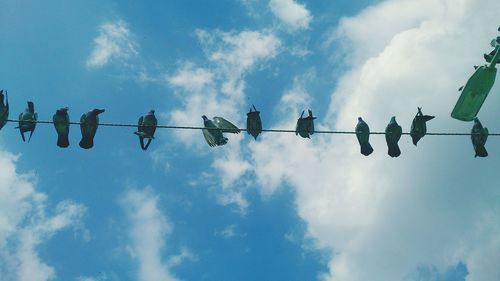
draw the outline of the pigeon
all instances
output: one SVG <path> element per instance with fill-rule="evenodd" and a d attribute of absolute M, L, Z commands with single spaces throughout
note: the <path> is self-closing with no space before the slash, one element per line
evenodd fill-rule
<path fill-rule="evenodd" d="M 98 127 L 99 121 L 98 115 L 104 112 L 104 109 L 93 109 L 86 113 L 81 116 L 80 122 L 80 126 L 82 135 L 82 139 L 79 143 L 80 147 L 85 149 L 89 149 L 93 147 L 93 141 Z"/>
<path fill-rule="evenodd" d="M 133 133 L 139 136 L 140 147 L 141 145 L 142 150 L 147 150 L 147 149 L 151 143 L 152 139 L 154 139 L 154 134 L 157 127 L 157 120 L 154 114 L 156 110 L 150 110 L 148 113 L 143 116 L 140 117 L 138 121 L 138 131 Z M 145 146 L 144 141 L 145 138 L 149 139 L 148 140 Z"/>
<path fill-rule="evenodd" d="M 295 135 L 299 135 L 304 138 L 310 138 L 310 135 L 314 134 L 314 120 L 317 117 L 313 117 L 313 113 L 309 108 L 308 112 L 308 116 L 304 118 L 303 116 L 304 112 L 303 110 L 302 113 L 300 117 L 297 121 L 295 133 L 297 134 Z"/>
<path fill-rule="evenodd" d="M 398 125 L 394 116 L 393 116 L 390 121 L 385 130 L 385 136 L 388 147 L 388 155 L 392 157 L 396 157 L 400 156 L 401 152 L 399 146 L 398 147 L 398 142 L 400 139 L 402 134 L 402 130 L 401 126 Z"/>
<path fill-rule="evenodd" d="M 487 128 L 484 128 L 478 118 L 476 118 L 478 117 L 474 118 L 474 124 L 471 131 L 471 138 L 472 142 L 475 152 L 475 157 L 487 157 L 488 155 L 485 145 L 489 133 Z"/>
<path fill-rule="evenodd" d="M 58 146 L 62 148 L 65 148 L 69 146 L 69 130 L 70 122 L 68 112 L 68 107 L 64 107 L 57 110 L 55 114 L 53 116 L 53 123 L 57 133 L 58 134 L 57 145 Z"/>
<path fill-rule="evenodd" d="M 251 107 L 250 110 L 247 114 L 247 133 L 251 135 L 257 140 L 257 136 L 262 132 L 262 124 L 260 116 L 260 111 L 257 111 L 257 110 L 253 104 L 253 111 Z"/>
<path fill-rule="evenodd" d="M 221 117 L 214 117 L 213 120 L 208 119 L 204 114 L 202 117 L 204 121 L 204 127 L 205 127 L 202 131 L 205 139 L 208 145 L 212 147 L 217 146 L 221 146 L 226 144 L 228 140 L 223 134 L 225 132 L 238 134 L 241 131 L 235 125 L 225 119 Z"/>
<path fill-rule="evenodd" d="M 365 155 L 366 156 L 370 155 L 374 150 L 373 149 L 369 142 L 369 140 L 370 132 L 369 127 L 366 122 L 364 122 L 362 118 L 358 116 L 358 122 L 355 128 L 356 136 L 360 145 L 361 149 L 361 154 Z"/>
<path fill-rule="evenodd" d="M 0 90 L 0 130 L 4 127 L 7 122 L 9 114 L 9 107 L 8 100 L 7 91 L 5 91 L 5 97 L 3 93 L 4 91 L 5 90 Z M 4 100 L 5 98 L 5 102 Z"/>
<path fill-rule="evenodd" d="M 417 146 L 417 142 L 422 138 L 424 137 L 427 131 L 426 124 L 426 122 L 431 120 L 436 117 L 435 116 L 425 115 L 422 114 L 421 109 L 422 108 L 418 107 L 418 111 L 412 122 L 410 133 L 414 145 Z"/>
<path fill-rule="evenodd" d="M 34 103 L 30 101 L 27 102 L 27 107 L 24 112 L 20 113 L 19 116 L 19 126 L 17 127 L 20 131 L 23 141 L 25 141 L 25 138 L 24 133 L 30 131 L 30 136 L 28 140 L 29 143 L 36 126 L 37 117 L 38 117 L 34 110 Z"/>

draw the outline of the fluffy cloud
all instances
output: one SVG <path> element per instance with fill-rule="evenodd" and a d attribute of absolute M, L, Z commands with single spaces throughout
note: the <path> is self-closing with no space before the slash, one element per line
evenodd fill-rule
<path fill-rule="evenodd" d="M 275 35 L 267 31 L 252 31 L 230 32 L 197 30 L 196 34 L 203 48 L 209 67 L 199 67 L 190 62 L 183 63 L 175 73 L 167 77 L 167 82 L 176 92 L 182 103 L 182 108 L 174 110 L 167 116 L 173 123 L 194 126 L 200 126 L 202 122 L 201 115 L 207 115 L 210 119 L 214 116 L 223 116 L 241 128 L 241 115 L 239 111 L 244 100 L 245 80 L 245 75 L 275 57 L 279 52 L 281 42 Z M 242 175 L 251 169 L 249 163 L 242 159 L 240 143 L 243 137 L 241 134 L 233 136 L 223 150 L 214 151 L 217 155 L 212 167 L 221 173 L 222 177 L 221 188 L 225 190 L 217 199 L 221 204 L 237 204 L 243 214 L 248 204 L 240 192 L 229 189 Z M 200 131 L 187 131 L 177 132 L 178 140 L 191 147 L 196 147 L 201 151 L 207 147 Z"/>
<path fill-rule="evenodd" d="M 172 257 L 169 262 L 163 262 L 161 256 L 165 246 L 165 239 L 172 231 L 173 226 L 169 223 L 167 218 L 160 210 L 158 204 L 158 198 L 150 187 L 143 190 L 131 190 L 125 193 L 120 201 L 125 213 L 130 226 L 128 233 L 130 240 L 130 244 L 129 248 L 131 256 L 138 262 L 138 280 L 143 281 L 170 281 L 179 280 L 170 272 L 170 268 L 179 264 L 185 259 L 194 256 L 184 248 L 180 255 Z"/>
<path fill-rule="evenodd" d="M 270 197 L 279 186 L 290 186 L 295 189 L 298 213 L 307 223 L 308 235 L 316 239 L 317 246 L 331 250 L 330 270 L 324 280 L 402 280 L 423 265 L 435 266 L 440 273 L 462 261 L 470 271 L 467 280 L 499 280 L 500 269 L 496 264 L 500 259 L 500 225 L 498 191 L 495 167 L 499 164 L 497 159 L 474 159 L 470 139 L 465 137 L 426 137 L 415 148 L 406 135 L 401 142 L 403 155 L 396 159 L 388 158 L 384 138 L 373 135 L 371 140 L 376 152 L 369 157 L 361 156 L 354 136 L 314 135 L 310 141 L 290 135 L 276 135 L 264 134 L 261 141 L 251 144 L 254 170 L 262 187 L 262 193 Z M 430 131 L 469 131 L 472 124 L 454 120 L 448 117 L 459 94 L 457 90 L 473 72 L 472 65 L 482 63 L 482 53 L 490 50 L 489 43 L 496 30 L 498 1 L 389 0 L 378 3 L 355 16 L 341 20 L 330 41 L 331 45 L 343 48 L 348 70 L 339 79 L 326 116 L 317 126 L 341 130 L 353 130 L 359 116 L 363 116 L 373 131 L 383 131 L 391 116 L 395 116 L 407 132 L 417 106 L 422 106 L 425 113 L 438 116 L 428 124 Z M 306 85 L 297 84 L 284 93 L 280 106 L 298 111 L 307 105 Z M 498 95 L 489 97 L 479 116 L 486 125 L 494 119 L 494 107 L 500 100 Z M 275 126 L 292 127 L 293 121 L 284 119 Z"/>
<path fill-rule="evenodd" d="M 312 19 L 312 16 L 310 12 L 305 6 L 306 5 L 298 3 L 294 0 L 272 0 L 269 2 L 269 6 L 273 14 L 281 21 L 292 29 L 294 30 L 303 29 L 307 29 Z"/>
<path fill-rule="evenodd" d="M 87 211 L 85 207 L 71 201 L 63 201 L 58 204 L 55 210 L 50 210 L 47 206 L 47 196 L 35 190 L 35 179 L 27 174 L 17 174 L 15 165 L 17 158 L 11 154 L 0 150 L 0 166 L 2 173 L 0 173 L 0 275 L 2 280 L 18 280 L 43 281 L 53 279 L 56 275 L 54 268 L 44 262 L 38 255 L 37 248 L 58 232 L 68 227 L 83 230 L 82 220 Z"/>
<path fill-rule="evenodd" d="M 89 68 L 99 68 L 114 60 L 117 61 L 124 61 L 138 54 L 137 47 L 132 35 L 125 22 L 120 20 L 115 22 L 106 22 L 99 27 L 99 35 L 95 38 L 92 52 L 86 61 L 86 66 Z"/>

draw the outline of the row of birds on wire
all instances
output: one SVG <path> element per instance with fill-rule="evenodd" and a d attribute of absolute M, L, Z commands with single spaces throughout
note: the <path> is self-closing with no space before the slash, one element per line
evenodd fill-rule
<path fill-rule="evenodd" d="M 105 109 L 93 109 L 82 115 L 79 123 L 69 122 L 68 107 L 57 109 L 51 121 L 38 121 L 38 115 L 35 111 L 34 102 L 27 101 L 27 108 L 19 116 L 18 120 L 9 120 L 9 107 L 7 91 L 0 90 L 0 129 L 2 129 L 8 121 L 18 122 L 18 127 L 23 141 L 26 141 L 25 133 L 30 132 L 28 142 L 30 141 L 37 123 L 53 123 L 58 136 L 56 145 L 62 148 L 69 147 L 69 132 L 70 124 L 79 124 L 82 136 L 78 146 L 84 149 L 93 148 L 95 136 L 99 125 L 99 114 L 104 113 Z M 259 111 L 252 105 L 247 115 L 247 125 L 246 129 L 241 129 L 222 117 L 214 117 L 210 119 L 203 115 L 204 127 L 200 128 L 208 145 L 212 147 L 225 145 L 229 140 L 223 133 L 230 133 L 237 134 L 245 130 L 257 140 L 258 135 L 263 131 L 279 131 L 284 132 L 288 130 L 263 130 Z M 139 118 L 135 133 L 138 137 L 140 146 L 143 150 L 147 150 L 154 138 L 155 131 L 159 127 L 154 109 Z M 396 118 L 392 117 L 385 130 L 385 137 L 388 148 L 388 155 L 392 157 L 399 157 L 401 153 L 398 143 L 403 133 L 400 125 L 396 122 Z M 488 129 L 483 127 L 480 121 L 476 117 L 470 134 L 476 157 L 486 157 L 488 154 L 485 148 L 485 144 L 488 137 Z M 432 120 L 435 116 L 425 115 L 424 115 L 419 107 L 418 111 L 412 122 L 410 133 L 414 145 L 416 146 L 419 140 L 425 136 L 427 132 L 426 122 Z M 361 155 L 369 156 L 374 150 L 369 141 L 370 131 L 368 124 L 360 117 L 354 131 L 359 142 Z M 305 110 L 297 120 L 295 134 L 307 139 L 316 132 L 314 128 L 314 117 L 312 111 L 308 109 L 308 115 L 304 116 Z M 159 126 L 161 127 L 185 129 L 194 127 Z"/>

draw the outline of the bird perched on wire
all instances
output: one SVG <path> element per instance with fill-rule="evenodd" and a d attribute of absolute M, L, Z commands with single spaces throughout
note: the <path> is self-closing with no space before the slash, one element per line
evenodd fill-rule
<path fill-rule="evenodd" d="M 93 147 L 93 141 L 99 124 L 99 120 L 98 115 L 104 112 L 104 109 L 93 109 L 82 115 L 80 121 L 80 126 L 82 137 L 81 141 L 79 143 L 80 148 L 89 149 Z"/>
<path fill-rule="evenodd" d="M 53 123 L 57 133 L 58 134 L 57 145 L 58 146 L 62 148 L 65 148 L 69 146 L 69 133 L 70 121 L 68 113 L 68 107 L 57 109 L 56 112 L 53 116 Z"/>
<path fill-rule="evenodd" d="M 225 119 L 221 117 L 214 117 L 213 120 L 208 119 L 204 114 L 202 117 L 204 121 L 204 128 L 202 131 L 205 139 L 208 145 L 212 147 L 217 146 L 225 145 L 228 140 L 223 134 L 224 132 L 237 134 L 240 133 L 240 129 L 230 122 Z"/>
<path fill-rule="evenodd" d="M 398 145 L 398 141 L 400 140 L 402 133 L 402 128 L 396 121 L 395 117 L 393 116 L 390 121 L 385 130 L 385 135 L 386 141 L 388 148 L 388 155 L 392 157 L 396 157 L 400 156 L 401 152 L 399 147 Z"/>
<path fill-rule="evenodd" d="M 5 90 L 0 90 L 0 129 L 2 129 L 4 127 L 7 122 L 9 114 L 9 105 L 8 100 L 7 91 L 5 91 L 5 97 L 3 93 L 4 91 Z"/>
<path fill-rule="evenodd" d="M 23 141 L 25 141 L 25 138 L 24 133 L 29 131 L 30 135 L 28 141 L 29 143 L 30 141 L 33 133 L 36 127 L 36 123 L 38 115 L 37 114 L 34 109 L 34 104 L 31 100 L 27 102 L 27 107 L 24 112 L 20 113 L 19 116 L 19 126 L 17 127 L 20 131 Z"/>
<path fill-rule="evenodd" d="M 423 137 L 426 135 L 427 130 L 426 126 L 426 122 L 432 120 L 436 116 L 424 115 L 423 114 L 420 107 L 417 107 L 418 111 L 412 122 L 410 133 L 414 145 L 417 146 L 417 142 Z"/>
<path fill-rule="evenodd" d="M 487 140 L 488 136 L 489 133 L 487 128 L 484 128 L 478 118 L 474 118 L 474 124 L 471 130 L 471 138 L 472 142 L 475 152 L 475 157 L 487 157 L 488 153 L 485 147 L 485 144 Z"/>
<path fill-rule="evenodd" d="M 308 116 L 303 118 L 304 112 L 303 110 L 299 119 L 297 119 L 296 129 L 295 131 L 296 135 L 299 135 L 304 138 L 310 138 L 311 135 L 314 134 L 314 120 L 317 117 L 313 117 L 313 113 L 309 108 L 308 112 Z"/>
<path fill-rule="evenodd" d="M 256 140 L 258 135 L 262 132 L 262 124 L 260 116 L 260 111 L 257 111 L 257 110 L 253 104 L 253 111 L 251 107 L 250 110 L 247 114 L 247 133 L 253 136 Z"/>
<path fill-rule="evenodd" d="M 157 127 L 157 119 L 154 114 L 156 110 L 150 110 L 148 113 L 143 116 L 140 117 L 138 121 L 138 130 L 133 133 L 139 136 L 140 147 L 141 145 L 142 150 L 147 150 L 147 149 L 151 143 L 152 139 L 154 139 L 154 134 Z M 144 138 L 148 139 L 147 143 L 145 145 L 144 142 Z"/>
<path fill-rule="evenodd" d="M 369 142 L 369 140 L 370 132 L 369 127 L 365 121 L 360 117 L 358 117 L 358 122 L 355 128 L 356 136 L 360 145 L 361 153 L 362 154 L 366 156 L 370 155 L 374 150 L 373 149 Z"/>

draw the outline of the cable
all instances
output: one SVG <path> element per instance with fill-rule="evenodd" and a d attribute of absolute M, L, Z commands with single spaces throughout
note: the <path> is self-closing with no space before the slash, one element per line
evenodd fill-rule
<path fill-rule="evenodd" d="M 187 126 L 161 125 L 157 125 L 157 128 L 166 129 L 196 130 L 200 130 L 205 129 L 205 127 Z M 438 136 L 471 136 L 471 133 L 441 132 L 429 132 L 425 135 Z M 314 131 L 314 133 L 319 134 L 329 134 L 350 135 L 354 135 L 357 133 L 353 131 L 337 131 L 326 130 L 322 131 Z M 139 126 L 136 124 L 108 123 L 99 123 L 99 126 L 118 127 L 131 127 L 136 128 Z M 296 130 L 278 129 L 262 129 L 262 132 L 281 133 L 296 133 Z M 46 124 L 53 124 L 53 121 L 48 121 L 38 120 L 33 123 Z M 370 132 L 371 135 L 385 135 L 385 132 Z M 489 133 L 489 136 L 500 136 L 500 133 Z M 80 125 L 80 122 L 69 122 L 70 125 Z M 7 122 L 19 122 L 19 120 L 8 119 Z M 403 132 L 402 135 L 410 135 L 410 132 Z M 247 131 L 247 129 L 239 128 L 240 131 Z M 34 122 L 32 121 L 23 121 L 26 122 Z"/>

